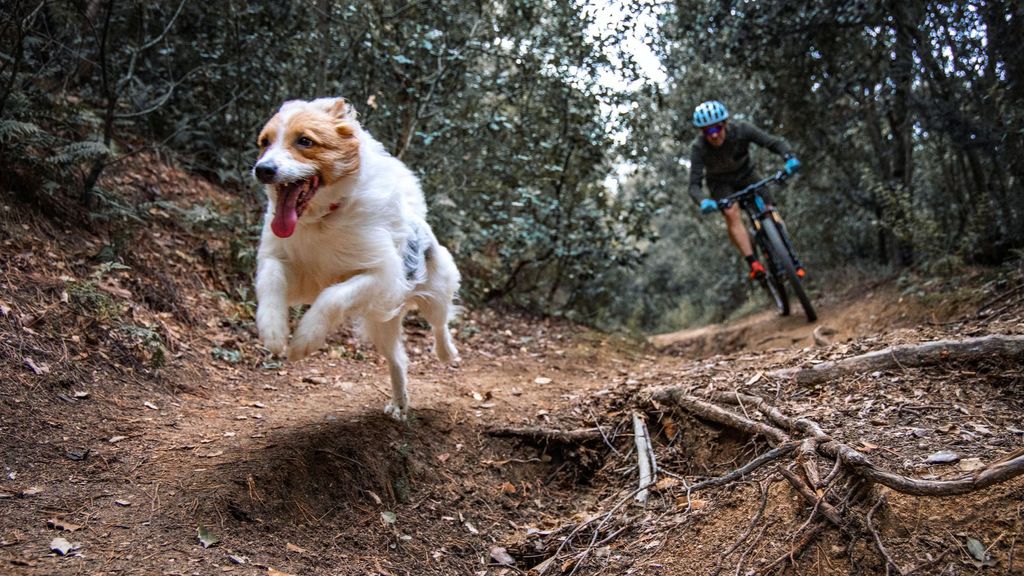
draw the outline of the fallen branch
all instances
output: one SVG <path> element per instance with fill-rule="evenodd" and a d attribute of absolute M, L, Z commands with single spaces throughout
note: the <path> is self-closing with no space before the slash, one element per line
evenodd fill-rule
<path fill-rule="evenodd" d="M 638 502 L 646 502 L 648 495 L 648 488 L 656 482 L 656 475 L 655 461 L 646 425 L 639 413 L 634 412 L 632 416 L 634 431 L 634 439 L 638 458 L 639 478 L 639 488 L 635 498 Z"/>
<path fill-rule="evenodd" d="M 598 428 L 589 428 L 564 431 L 556 429 L 533 427 L 522 428 L 508 427 L 502 428 L 494 428 L 487 430 L 486 434 L 497 437 L 513 437 L 522 438 L 537 443 L 546 443 L 577 444 L 603 440 L 602 431 Z"/>
<path fill-rule="evenodd" d="M 894 369 L 928 366 L 947 361 L 963 361 L 972 362 L 991 359 L 1014 361 L 1024 360 L 1024 336 L 1012 335 L 991 335 L 965 340 L 943 340 L 911 346 L 898 346 L 831 362 L 825 362 L 809 368 L 795 368 L 772 371 L 767 375 L 778 378 L 790 378 L 799 384 L 806 385 L 816 384 L 847 375 Z"/>

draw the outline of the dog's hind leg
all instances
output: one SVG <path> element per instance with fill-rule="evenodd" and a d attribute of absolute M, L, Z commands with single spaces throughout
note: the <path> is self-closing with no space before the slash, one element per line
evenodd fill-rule
<path fill-rule="evenodd" d="M 388 363 L 392 388 L 392 398 L 384 408 L 385 413 L 397 420 L 403 421 L 407 419 L 409 408 L 409 396 L 407 386 L 407 358 L 402 341 L 402 314 L 384 322 L 379 322 L 367 320 L 364 325 L 365 332 L 377 349 L 386 359 Z"/>
<path fill-rule="evenodd" d="M 440 360 L 446 363 L 454 363 L 459 361 L 459 356 L 454 344 L 447 324 L 454 314 L 455 307 L 453 301 L 460 282 L 459 273 L 449 252 L 442 246 L 436 245 L 432 248 L 428 270 L 428 281 L 417 288 L 418 294 L 414 301 L 425 319 L 431 324 L 435 342 L 435 352 Z"/>
<path fill-rule="evenodd" d="M 414 300 L 422 315 L 431 325 L 435 342 L 434 346 L 436 355 L 444 363 L 455 363 L 459 361 L 459 356 L 454 344 L 448 327 L 448 323 L 451 313 L 451 306 L 448 302 L 426 297 L 419 297 Z"/>

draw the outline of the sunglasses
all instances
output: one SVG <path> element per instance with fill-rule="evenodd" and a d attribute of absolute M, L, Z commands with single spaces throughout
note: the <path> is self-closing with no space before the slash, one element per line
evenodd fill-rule
<path fill-rule="evenodd" d="M 702 129 L 704 136 L 713 136 L 721 132 L 724 128 L 724 124 L 716 124 L 718 125 L 713 125 Z"/>

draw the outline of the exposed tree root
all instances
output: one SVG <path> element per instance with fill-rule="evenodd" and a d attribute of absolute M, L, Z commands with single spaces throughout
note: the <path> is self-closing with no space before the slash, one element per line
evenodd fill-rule
<path fill-rule="evenodd" d="M 789 466 L 780 464 L 776 469 L 812 509 L 810 517 L 795 533 L 802 535 L 787 554 L 758 569 L 758 573 L 769 573 L 796 558 L 829 524 L 851 538 L 870 538 L 886 563 L 886 572 L 907 573 L 892 558 L 872 522 L 873 515 L 886 504 L 885 498 L 871 488 L 875 485 L 882 485 L 899 492 L 920 496 L 951 496 L 965 494 L 1007 481 L 1024 473 L 1024 448 L 1010 454 L 967 477 L 954 480 L 925 480 L 904 476 L 878 467 L 865 455 L 846 444 L 835 440 L 811 419 L 790 417 L 760 397 L 734 392 L 709 391 L 704 399 L 693 395 L 692 389 L 682 386 L 668 386 L 651 390 L 651 400 L 674 405 L 696 417 L 766 439 L 776 447 L 743 467 L 719 478 L 689 486 L 687 494 L 698 488 L 726 483 L 726 478 L 737 478 L 756 466 L 751 464 L 780 460 L 795 453 Z M 825 479 L 819 479 L 816 461 L 819 456 L 835 462 Z M 861 508 L 868 497 L 876 501 L 866 514 Z M 830 495 L 839 478 L 845 478 L 842 490 Z M 728 409 L 721 405 L 741 407 L 742 413 Z M 754 419 L 759 413 L 764 421 Z"/>
<path fill-rule="evenodd" d="M 724 475 L 717 477 L 701 481 L 687 487 L 688 493 L 711 487 L 724 485 L 742 479 L 764 465 L 778 460 L 792 452 L 799 446 L 799 442 L 788 442 L 778 446 L 767 452 L 755 458 L 743 466 Z"/>
<path fill-rule="evenodd" d="M 876 546 L 880 553 L 885 559 L 887 563 L 887 574 L 888 572 L 888 565 L 892 566 L 900 576 L 904 576 L 905 572 L 893 559 L 884 545 L 877 531 L 872 524 L 872 516 L 878 509 L 886 503 L 884 496 L 881 496 L 867 514 L 866 519 L 866 525 L 868 529 L 873 537 Z"/>
<path fill-rule="evenodd" d="M 974 362 L 986 359 L 1017 361 L 1024 360 L 1024 336 L 1004 335 L 990 335 L 966 340 L 944 340 L 909 346 L 897 346 L 832 362 L 827 362 L 808 368 L 795 368 L 773 371 L 767 375 L 779 378 L 791 378 L 800 384 L 816 384 L 846 375 L 899 368 L 921 367 L 948 361 L 961 361 Z"/>
<path fill-rule="evenodd" d="M 725 560 L 747 541 L 753 530 L 760 521 L 768 502 L 768 489 L 763 483 L 759 483 L 758 486 L 761 493 L 761 499 L 760 506 L 746 529 L 734 543 L 726 551 L 721 554 L 715 569 L 710 576 L 717 576 L 721 571 Z"/>
<path fill-rule="evenodd" d="M 905 476 L 877 466 L 866 454 L 834 438 L 813 419 L 790 416 L 760 396 L 711 390 L 698 393 L 692 387 L 668 386 L 649 390 L 648 400 L 673 406 L 693 416 L 766 441 L 772 448 L 723 475 L 694 482 L 663 469 L 663 473 L 682 481 L 686 497 L 686 515 L 694 510 L 692 493 L 749 479 L 757 470 L 762 502 L 747 526 L 719 560 L 714 572 L 721 573 L 727 560 L 740 573 L 751 568 L 758 574 L 776 573 L 797 565 L 799 556 L 828 531 L 837 530 L 848 543 L 867 542 L 879 555 L 878 567 L 887 573 L 910 574 L 919 569 L 898 565 L 876 526 L 878 514 L 888 505 L 880 485 L 901 493 L 919 496 L 951 496 L 967 494 L 1024 475 L 1024 450 L 1016 451 L 967 476 L 952 480 L 927 480 Z M 607 543 L 641 528 L 649 521 L 649 504 L 644 504 L 645 516 L 633 500 L 652 488 L 655 494 L 666 489 L 654 484 L 655 465 L 650 441 L 655 431 L 645 432 L 641 414 L 632 414 L 635 460 L 622 471 L 639 470 L 639 487 L 606 500 L 607 508 L 588 518 L 530 538 L 517 547 L 518 556 L 536 562 L 529 574 L 578 574 L 594 562 L 594 553 Z M 851 360 L 849 364 L 836 363 L 826 369 L 837 372 L 814 371 L 810 378 L 862 369 L 865 361 L 875 368 L 888 365 L 915 366 L 952 358 L 1006 357 L 1024 352 L 1024 337 L 989 337 L 960 342 L 935 342 L 917 347 L 896 348 Z M 787 552 L 771 561 L 760 560 L 753 566 L 747 563 L 768 526 L 764 520 L 768 486 L 777 479 L 785 479 L 810 510 L 803 522 L 793 528 Z M 600 427 L 564 431 L 546 428 L 499 428 L 488 431 L 490 435 L 513 437 L 540 444 L 589 445 L 604 443 L 621 459 L 628 462 L 630 453 L 615 451 L 616 438 L 608 438 Z M 793 377 L 800 379 L 806 371 L 797 371 Z"/>
<path fill-rule="evenodd" d="M 846 444 L 835 441 L 812 420 L 787 416 L 760 397 L 737 393 L 714 392 L 710 395 L 717 401 L 737 405 L 754 406 L 775 424 L 792 432 L 806 434 L 817 442 L 817 453 L 830 458 L 840 459 L 844 467 L 868 481 L 883 485 L 899 492 L 921 496 L 952 496 L 965 494 L 1009 480 L 1024 473 L 1024 450 L 1018 450 L 992 463 L 968 477 L 956 480 L 937 481 L 911 478 L 876 467 L 867 456 Z M 686 389 L 681 387 L 669 387 L 667 392 L 673 401 L 683 393 L 684 404 L 678 404 L 686 410 L 686 405 L 701 404 L 714 405 L 691 396 L 685 396 Z M 739 415 L 719 408 L 723 414 L 723 419 L 714 421 L 743 430 L 748 426 L 745 422 L 733 426 L 729 419 L 746 418 Z M 659 392 L 653 398 L 658 399 Z"/>
<path fill-rule="evenodd" d="M 823 496 L 818 496 L 804 480 L 788 469 L 780 467 L 778 471 L 787 479 L 801 497 L 811 506 L 827 520 L 836 527 L 842 527 L 843 521 L 838 511 L 831 504 L 827 502 Z"/>

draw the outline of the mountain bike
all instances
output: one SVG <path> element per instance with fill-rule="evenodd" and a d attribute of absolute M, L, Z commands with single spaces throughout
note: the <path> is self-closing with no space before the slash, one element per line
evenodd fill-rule
<path fill-rule="evenodd" d="M 731 195 L 718 201 L 719 209 L 725 209 L 738 202 L 748 218 L 753 229 L 755 256 L 759 251 L 766 260 L 766 274 L 759 282 L 768 293 L 781 315 L 786 316 L 791 312 L 787 286 L 797 297 L 809 322 L 815 322 L 817 315 L 802 283 L 803 269 L 796 255 L 782 219 L 777 209 L 765 199 L 764 191 L 771 185 L 782 185 L 789 176 L 780 170 L 774 175 L 754 183 Z"/>

